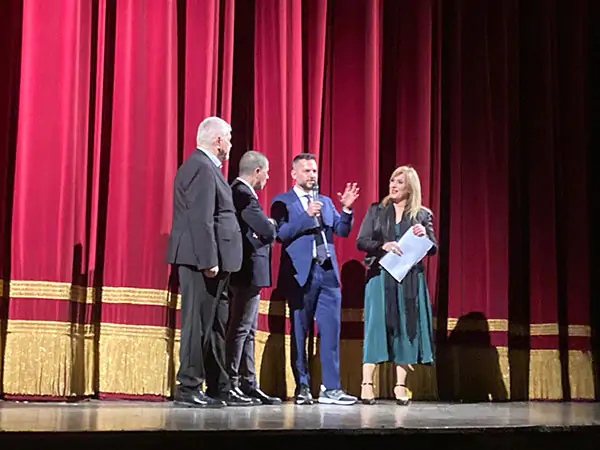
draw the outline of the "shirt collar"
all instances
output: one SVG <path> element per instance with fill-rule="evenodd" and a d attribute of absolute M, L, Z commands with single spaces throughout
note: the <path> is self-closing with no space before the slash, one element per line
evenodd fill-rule
<path fill-rule="evenodd" d="M 255 190 L 247 181 L 240 177 L 237 177 L 237 181 L 238 180 L 247 186 L 255 197 L 258 198 L 258 196 Z"/>
<path fill-rule="evenodd" d="M 306 198 L 307 194 L 309 197 L 311 194 L 306 192 L 300 188 L 298 186 L 294 185 L 293 190 L 300 199 Z"/>
<path fill-rule="evenodd" d="M 215 165 L 217 167 L 220 169 L 222 167 L 222 163 L 220 159 L 215 155 L 211 152 L 201 147 L 197 147 L 198 149 L 199 150 L 206 154 L 209 158 Z"/>

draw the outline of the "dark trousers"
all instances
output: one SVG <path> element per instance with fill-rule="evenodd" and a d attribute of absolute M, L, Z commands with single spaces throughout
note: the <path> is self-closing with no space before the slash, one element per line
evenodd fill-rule
<path fill-rule="evenodd" d="M 215 396 L 226 392 L 231 388 L 225 364 L 225 338 L 229 309 L 227 296 L 229 280 L 229 273 L 220 273 L 214 278 L 208 278 L 200 271 L 193 267 L 187 266 L 179 266 L 178 270 L 182 297 L 181 312 L 181 330 L 180 363 L 177 379 L 181 389 L 195 390 L 201 388 L 202 383 L 206 381 L 208 395 Z"/>
<path fill-rule="evenodd" d="M 255 349 L 255 333 L 257 328 L 258 314 L 260 299 L 260 288 L 255 286 L 230 286 L 231 295 L 230 318 L 227 335 L 226 352 L 226 359 L 228 372 L 233 385 L 245 389 L 257 388 L 254 357 Z"/>
<path fill-rule="evenodd" d="M 298 293 L 289 300 L 292 331 L 291 342 L 291 363 L 297 387 L 301 384 L 310 385 L 310 379 L 307 360 L 306 343 L 309 332 L 312 328 L 316 319 L 320 340 L 320 358 L 322 370 L 322 383 L 326 389 L 340 389 L 339 355 L 341 308 L 341 293 L 339 283 L 334 269 L 329 261 L 321 265 L 314 262 L 307 283 Z"/>

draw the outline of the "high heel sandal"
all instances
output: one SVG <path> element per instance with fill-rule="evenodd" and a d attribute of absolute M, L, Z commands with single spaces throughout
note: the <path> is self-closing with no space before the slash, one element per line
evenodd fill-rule
<path fill-rule="evenodd" d="M 361 395 L 361 402 L 366 405 L 374 405 L 376 402 L 375 397 L 369 398 L 363 398 Z M 371 382 L 369 383 L 361 383 L 361 387 L 364 386 L 373 386 L 373 383 Z"/>
<path fill-rule="evenodd" d="M 410 402 L 410 398 L 406 395 L 401 397 L 396 395 L 396 387 L 400 387 L 404 388 L 406 394 L 406 385 L 402 384 L 396 384 L 394 388 L 394 395 L 396 399 L 396 403 L 399 405 L 403 406 L 407 406 Z"/>

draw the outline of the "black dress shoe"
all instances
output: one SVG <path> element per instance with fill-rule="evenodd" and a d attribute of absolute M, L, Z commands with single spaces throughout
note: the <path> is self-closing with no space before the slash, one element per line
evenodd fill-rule
<path fill-rule="evenodd" d="M 259 388 L 254 388 L 244 391 L 245 395 L 251 398 L 259 400 L 261 404 L 270 405 L 278 405 L 282 404 L 282 400 L 279 398 L 270 396 L 265 393 Z"/>
<path fill-rule="evenodd" d="M 199 408 L 221 408 L 227 405 L 226 403 L 220 400 L 212 398 L 207 395 L 202 391 L 198 390 L 193 390 L 177 389 L 174 399 L 175 403 L 185 406 Z"/>
<path fill-rule="evenodd" d="M 221 394 L 216 398 L 223 401 L 229 406 L 253 406 L 254 404 L 252 399 L 238 392 L 234 389 L 230 389 L 228 392 Z"/>
<path fill-rule="evenodd" d="M 240 388 L 236 387 L 236 388 L 232 389 L 240 396 L 249 398 L 252 402 L 253 407 L 254 406 L 261 405 L 262 403 L 260 399 L 249 395 Z"/>

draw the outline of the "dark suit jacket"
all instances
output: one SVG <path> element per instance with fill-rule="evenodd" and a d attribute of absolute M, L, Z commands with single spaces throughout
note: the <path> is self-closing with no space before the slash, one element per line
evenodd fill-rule
<path fill-rule="evenodd" d="M 231 284 L 235 286 L 249 286 L 266 287 L 271 286 L 271 245 L 274 241 L 276 236 L 276 226 L 267 219 L 258 200 L 246 184 L 236 178 L 231 186 L 234 204 L 242 233 L 243 251 L 243 259 L 242 266 L 239 272 L 232 274 Z"/>
<path fill-rule="evenodd" d="M 196 266 L 199 270 L 208 269 L 218 265 L 220 270 L 226 272 L 235 272 L 240 269 L 242 261 L 242 246 L 240 229 L 236 216 L 230 187 L 219 169 L 201 150 L 196 149 L 183 163 L 177 172 L 174 183 L 172 228 L 169 239 L 167 253 L 167 263 L 174 264 Z"/>
<path fill-rule="evenodd" d="M 275 196 L 272 202 L 271 215 L 278 223 L 277 239 L 283 244 L 278 285 L 286 292 L 286 288 L 293 288 L 295 283 L 301 287 L 305 285 L 309 276 L 313 260 L 313 246 L 317 223 L 315 218 L 308 215 L 294 189 Z M 323 204 L 321 211 L 323 227 L 331 255 L 331 259 L 339 282 L 340 281 L 338 264 L 333 241 L 333 234 L 343 237 L 347 237 L 351 231 L 353 215 L 344 212 L 338 213 L 329 197 L 320 195 L 319 199 Z"/>
<path fill-rule="evenodd" d="M 382 245 L 386 242 L 395 241 L 395 226 L 396 220 L 394 206 L 390 203 L 384 207 L 381 203 L 373 203 L 370 206 L 363 220 L 358 234 L 356 243 L 358 249 L 367 253 L 364 262 L 369 267 L 368 278 L 378 274 L 380 270 L 380 266 L 376 262 L 388 252 L 382 250 Z M 437 249 L 437 243 L 433 228 L 431 211 L 423 207 L 412 221 L 414 225 L 418 223 L 424 226 L 428 237 L 434 244 L 427 255 L 432 255 L 436 253 Z M 416 271 L 424 271 L 424 265 L 420 261 L 416 266 Z"/>

